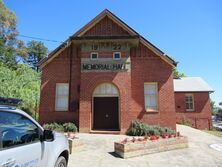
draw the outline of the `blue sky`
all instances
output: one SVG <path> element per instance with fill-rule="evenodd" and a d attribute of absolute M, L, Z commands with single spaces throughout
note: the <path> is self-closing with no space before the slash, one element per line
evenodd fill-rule
<path fill-rule="evenodd" d="M 222 59 L 222 0 L 216 0 L 157 0 L 153 1 L 149 0 L 136 0 L 138 1 L 123 0 L 119 1 L 115 0 L 83 0 L 79 1 L 67 0 L 31 0 L 3 0 L 7 7 L 16 13 L 18 21 L 18 29 L 21 35 L 25 35 L 61 41 L 66 39 L 106 8 L 119 17 L 130 26 L 142 35 L 156 46 L 179 62 L 178 67 L 179 71 L 183 72 L 188 76 L 199 76 L 206 80 L 215 91 L 211 96 L 213 100 L 217 103 L 222 100 L 222 77 L 221 73 Z M 60 43 L 44 42 L 49 49 L 52 50 Z M 27 42 L 29 39 L 20 37 Z"/>

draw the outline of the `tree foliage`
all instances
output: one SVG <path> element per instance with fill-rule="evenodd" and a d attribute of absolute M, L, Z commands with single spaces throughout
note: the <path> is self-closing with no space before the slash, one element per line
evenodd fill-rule
<path fill-rule="evenodd" d="M 39 94 L 40 90 L 39 89 L 40 81 L 39 76 L 40 78 L 40 74 L 35 71 L 28 66 L 24 64 L 17 65 L 17 68 L 13 70 L 5 65 L 1 64 L 0 65 L 0 85 L 1 83 L 0 90 L 0 96 L 5 97 L 18 98 L 23 100 L 23 101 L 19 107 L 28 112 L 29 113 L 34 113 L 34 112 L 39 101 Z"/>
<path fill-rule="evenodd" d="M 25 55 L 26 57 L 26 49 L 25 49 L 23 41 L 19 40 L 18 39 L 18 32 L 16 27 L 17 23 L 15 14 L 13 12 L 6 8 L 6 7 L 2 1 L 3 0 L 0 0 L 0 62 L 1 62 L 8 65 L 9 66 L 13 66 L 17 64 L 18 60 L 18 56 L 24 57 Z"/>
<path fill-rule="evenodd" d="M 219 115 L 217 114 L 221 115 L 222 118 L 222 109 L 215 104 L 215 101 L 210 100 L 211 110 L 212 108 L 212 114 L 215 115 Z"/>
<path fill-rule="evenodd" d="M 7 8 L 1 0 L 0 1 L 0 96 L 4 97 L 17 98 L 23 101 L 19 107 L 32 115 L 36 111 L 36 107 L 38 107 L 39 98 L 40 90 L 40 73 L 35 71 L 37 62 L 47 54 L 48 49 L 44 46 L 42 42 L 32 41 L 28 42 L 26 47 L 24 42 L 18 39 L 17 21 L 15 13 L 14 13 Z M 25 64 L 20 64 L 23 62 Z"/>
<path fill-rule="evenodd" d="M 32 40 L 27 43 L 27 51 L 28 55 L 26 59 L 25 58 L 25 62 L 29 65 L 30 65 L 30 67 L 37 71 L 38 71 L 38 69 L 37 65 L 39 61 L 47 55 L 48 51 L 47 46 L 46 48 L 42 42 Z"/>
<path fill-rule="evenodd" d="M 173 70 L 174 78 L 183 78 L 187 76 L 185 74 L 180 72 L 175 68 Z"/>

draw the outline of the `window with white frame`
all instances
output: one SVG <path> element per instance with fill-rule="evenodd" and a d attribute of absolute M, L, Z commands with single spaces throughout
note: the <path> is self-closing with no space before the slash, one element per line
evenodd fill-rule
<path fill-rule="evenodd" d="M 186 110 L 187 111 L 194 111 L 194 101 L 193 94 L 186 94 L 185 96 Z"/>
<path fill-rule="evenodd" d="M 91 55 L 91 60 L 97 60 L 98 58 L 98 53 L 96 52 L 92 52 Z"/>
<path fill-rule="evenodd" d="M 145 107 L 146 111 L 157 111 L 158 109 L 158 90 L 157 83 L 144 83 L 144 91 Z"/>
<path fill-rule="evenodd" d="M 116 60 L 120 60 L 121 58 L 121 53 L 119 52 L 114 52 L 113 55 L 113 59 Z"/>
<path fill-rule="evenodd" d="M 67 83 L 57 83 L 56 86 L 56 93 L 55 108 L 56 111 L 68 111 L 69 94 L 69 84 Z"/>

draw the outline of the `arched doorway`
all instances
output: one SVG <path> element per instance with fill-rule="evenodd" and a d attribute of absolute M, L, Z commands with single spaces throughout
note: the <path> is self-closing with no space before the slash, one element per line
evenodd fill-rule
<path fill-rule="evenodd" d="M 96 87 L 93 93 L 93 102 L 92 100 L 93 106 L 93 114 L 92 121 L 93 125 L 92 126 L 92 130 L 98 130 L 111 131 L 115 131 L 119 130 L 119 92 L 116 86 L 110 83 L 102 83 Z"/>

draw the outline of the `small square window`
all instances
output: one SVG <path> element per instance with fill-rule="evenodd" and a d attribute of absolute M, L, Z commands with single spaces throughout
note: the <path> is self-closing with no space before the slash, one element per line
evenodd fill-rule
<path fill-rule="evenodd" d="M 92 53 L 91 54 L 91 59 L 94 60 L 98 59 L 98 53 L 94 52 Z"/>
<path fill-rule="evenodd" d="M 113 55 L 113 59 L 116 60 L 120 60 L 121 58 L 121 53 L 119 52 L 114 52 Z"/>

